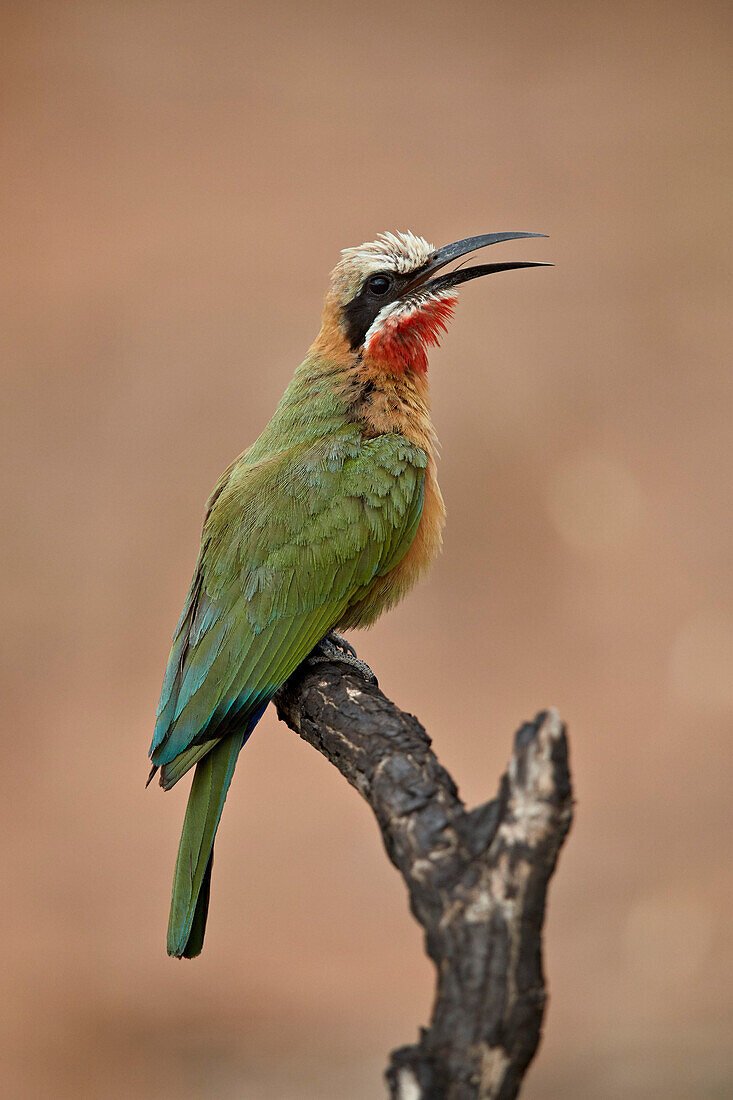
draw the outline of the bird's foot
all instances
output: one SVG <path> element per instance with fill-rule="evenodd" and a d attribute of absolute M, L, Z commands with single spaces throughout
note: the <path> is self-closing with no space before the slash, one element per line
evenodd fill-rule
<path fill-rule="evenodd" d="M 359 673 L 365 681 L 378 686 L 377 678 L 367 663 L 357 657 L 355 650 L 347 640 L 334 631 L 330 631 L 314 648 L 307 659 L 313 663 L 331 661 L 343 664 Z"/>
<path fill-rule="evenodd" d="M 350 644 L 346 638 L 334 630 L 332 630 L 326 635 L 326 639 L 344 653 L 354 658 L 358 659 L 354 647 Z"/>

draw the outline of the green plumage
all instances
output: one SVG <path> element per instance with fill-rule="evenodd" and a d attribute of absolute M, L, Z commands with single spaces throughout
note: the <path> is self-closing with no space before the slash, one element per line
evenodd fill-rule
<path fill-rule="evenodd" d="M 189 957 L 200 952 L 203 941 L 215 834 L 239 751 L 273 694 L 324 635 L 400 561 L 413 541 L 422 513 L 427 455 L 396 432 L 365 439 L 362 426 L 351 418 L 346 397 L 338 397 L 333 366 L 311 355 L 296 373 L 273 418 L 257 442 L 224 473 L 209 502 L 196 572 L 174 639 L 163 686 L 151 752 L 153 764 L 160 767 L 162 785 L 168 789 L 195 764 L 196 770 L 187 807 L 175 873 L 168 939 L 169 954 Z"/>

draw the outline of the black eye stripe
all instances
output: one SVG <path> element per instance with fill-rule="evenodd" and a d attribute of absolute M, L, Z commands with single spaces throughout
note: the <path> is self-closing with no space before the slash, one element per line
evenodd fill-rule
<path fill-rule="evenodd" d="M 343 311 L 344 327 L 351 347 L 358 350 L 363 344 L 366 333 L 381 310 L 385 306 L 399 297 L 402 290 L 414 276 L 414 273 L 403 275 L 390 271 L 378 271 L 368 277 L 357 295 L 345 305 Z"/>

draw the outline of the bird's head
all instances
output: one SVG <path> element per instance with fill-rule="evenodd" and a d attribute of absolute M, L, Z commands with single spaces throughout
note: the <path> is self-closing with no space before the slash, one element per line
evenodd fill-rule
<path fill-rule="evenodd" d="M 375 241 L 343 250 L 342 259 L 332 273 L 330 290 L 325 302 L 323 335 L 329 334 L 330 342 L 337 341 L 348 355 L 375 361 L 382 369 L 393 372 L 412 370 L 423 374 L 427 368 L 427 348 L 436 345 L 453 314 L 459 285 L 482 275 L 523 267 L 546 266 L 530 262 L 508 262 L 456 268 L 447 272 L 442 270 L 458 259 L 494 243 L 521 238 L 544 236 L 536 233 L 510 232 L 488 234 L 467 238 L 437 249 L 421 237 L 408 233 L 381 233 Z"/>

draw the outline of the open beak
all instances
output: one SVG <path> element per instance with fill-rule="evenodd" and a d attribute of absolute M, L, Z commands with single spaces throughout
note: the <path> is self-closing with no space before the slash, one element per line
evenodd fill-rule
<path fill-rule="evenodd" d="M 503 232 L 469 237 L 437 249 L 414 279 L 404 288 L 401 297 L 408 296 L 415 291 L 432 293 L 444 290 L 481 276 L 501 271 L 538 266 L 554 266 L 551 264 L 521 261 L 479 265 L 459 268 L 434 278 L 435 273 L 454 261 L 477 250 L 496 243 L 514 239 L 547 237 L 545 234 L 518 232 Z"/>

